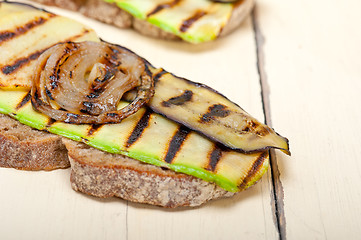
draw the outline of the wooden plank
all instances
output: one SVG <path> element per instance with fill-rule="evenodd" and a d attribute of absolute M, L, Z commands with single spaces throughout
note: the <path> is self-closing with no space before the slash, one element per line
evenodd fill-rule
<path fill-rule="evenodd" d="M 72 191 L 69 181 L 69 169 L 49 172 L 26 172 L 9 169 L 0 169 L 0 188 L 2 192 L 0 200 L 0 213 L 1 219 L 0 239 L 19 239 L 39 238 L 56 239 L 174 239 L 278 239 L 278 234 L 272 210 L 272 184 L 269 171 L 261 181 L 251 188 L 232 198 L 214 201 L 201 207 L 192 209 L 166 210 L 156 207 L 130 203 L 115 198 L 104 200 L 86 196 Z M 187 43 L 162 41 L 145 37 L 129 30 L 120 30 L 83 17 L 76 13 L 49 7 L 45 7 L 51 11 L 70 17 L 87 24 L 94 28 L 104 40 L 126 46 L 147 59 L 157 67 L 161 66 L 177 75 L 206 84 L 218 90 L 240 105 L 258 119 L 263 120 L 263 114 L 254 38 L 251 20 L 247 19 L 241 28 L 231 35 L 217 41 L 200 45 L 192 45 Z"/>
<path fill-rule="evenodd" d="M 126 210 L 127 206 L 126 202 L 94 198 L 75 192 L 71 189 L 69 179 L 70 169 L 47 172 L 41 171 L 30 172 L 11 169 L 0 168 L 0 187 L 1 191 L 0 204 L 0 239 L 7 239 L 110 239 L 116 237 L 122 239 L 126 239 Z"/>
<path fill-rule="evenodd" d="M 361 202 L 361 171 L 359 139 L 361 132 L 359 124 L 361 113 L 359 105 L 361 101 L 360 89 L 361 67 L 360 63 L 361 21 L 359 14 L 361 7 L 360 1 L 313 1 L 259 0 L 257 10 L 257 21 L 264 39 L 263 50 L 265 75 L 269 88 L 269 100 L 272 124 L 281 133 L 290 138 L 292 157 L 276 153 L 277 162 L 284 193 L 284 206 L 285 222 L 283 222 L 286 232 L 282 237 L 292 239 L 358 239 L 361 234 L 360 224 Z"/>

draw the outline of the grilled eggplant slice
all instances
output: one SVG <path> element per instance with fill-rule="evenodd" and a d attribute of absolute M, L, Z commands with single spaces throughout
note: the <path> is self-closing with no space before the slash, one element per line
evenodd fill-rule
<path fill-rule="evenodd" d="M 148 105 L 152 110 L 187 127 L 200 133 L 213 140 L 234 150 L 247 153 L 262 151 L 272 148 L 281 149 L 285 154 L 290 154 L 288 139 L 281 136 L 268 126 L 260 122 L 245 111 L 240 107 L 215 90 L 203 84 L 197 83 L 174 75 L 162 69 L 157 69 L 149 65 L 149 69 L 153 72 L 155 85 L 155 93 Z M 126 100 L 130 101 L 136 97 L 133 91 L 124 96 Z"/>
<path fill-rule="evenodd" d="M 244 152 L 252 152 L 274 148 L 280 149 L 289 155 L 289 147 L 287 139 L 279 135 L 272 129 L 251 116 L 240 107 L 219 93 L 207 86 L 184 79 L 164 71 L 157 70 L 155 74 L 155 93 L 149 105 L 154 111 L 159 113 L 205 135 L 210 138 L 221 143 L 230 148 Z"/>

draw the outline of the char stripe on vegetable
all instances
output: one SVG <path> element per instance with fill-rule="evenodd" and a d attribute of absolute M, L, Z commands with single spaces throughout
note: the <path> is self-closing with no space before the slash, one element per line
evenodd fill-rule
<path fill-rule="evenodd" d="M 44 50 L 37 51 L 35 52 L 30 54 L 29 56 L 21 58 L 16 59 L 13 63 L 1 67 L 1 71 L 5 74 L 8 75 L 12 74 L 17 71 L 30 62 L 36 60 L 46 49 Z"/>
<path fill-rule="evenodd" d="M 187 138 L 191 130 L 183 126 L 180 126 L 174 135 L 169 143 L 169 144 L 166 156 L 165 155 L 164 161 L 168 163 L 172 163 L 173 160 L 180 151 L 184 142 Z"/>
<path fill-rule="evenodd" d="M 189 90 L 185 90 L 181 95 L 173 97 L 167 100 L 162 102 L 161 104 L 165 107 L 170 107 L 172 105 L 182 105 L 192 100 L 193 92 Z"/>
<path fill-rule="evenodd" d="M 183 1 L 181 0 L 175 0 L 165 3 L 163 3 L 158 5 L 151 11 L 147 14 L 147 17 L 149 17 L 156 14 L 164 9 L 166 9 L 174 7 L 178 4 L 179 4 Z"/>
<path fill-rule="evenodd" d="M 149 125 L 149 121 L 151 116 L 151 111 L 147 109 L 135 126 L 127 140 L 126 144 L 126 148 L 128 148 L 132 146 L 141 136 L 142 134 L 146 129 Z"/>
<path fill-rule="evenodd" d="M 30 102 L 31 98 L 31 94 L 29 91 L 28 94 L 27 93 L 24 97 L 15 108 L 17 110 L 19 110 L 25 105 L 29 102 Z"/>
<path fill-rule="evenodd" d="M 230 115 L 230 111 L 226 109 L 228 108 L 227 107 L 221 104 L 214 104 L 208 108 L 208 111 L 201 116 L 199 120 L 202 123 L 207 123 L 213 121 L 217 118 L 222 118 L 226 117 Z"/>
<path fill-rule="evenodd" d="M 50 46 L 43 49 L 34 52 L 25 57 L 19 58 L 14 60 L 13 63 L 4 66 L 0 66 L 1 70 L 3 74 L 10 75 L 20 70 L 20 69 L 28 64 L 33 61 L 36 61 L 39 57 L 42 54 L 52 46 Z M 90 31 L 86 30 L 84 32 L 70 38 L 66 39 L 63 43 L 76 41 L 77 39 L 82 37 Z"/>
<path fill-rule="evenodd" d="M 47 18 L 43 17 L 37 17 L 27 22 L 20 26 L 18 26 L 14 29 L 1 32 L 0 33 L 0 44 L 1 44 L 12 39 L 24 34 L 36 27 L 40 26 L 50 19 L 51 18 L 57 16 L 54 14 L 49 14 Z"/>
<path fill-rule="evenodd" d="M 160 69 L 157 70 L 160 72 L 156 72 L 156 74 L 154 76 L 154 81 L 155 83 L 158 82 L 161 77 L 166 74 L 168 74 L 170 73 L 163 69 L 158 70 Z"/>
<path fill-rule="evenodd" d="M 226 146 L 239 151 L 248 152 L 252 152 L 274 148 L 279 148 L 289 154 L 288 144 L 288 140 L 277 134 L 274 130 L 258 121 L 237 105 L 210 87 L 181 78 L 166 72 L 162 69 L 154 70 L 155 79 L 155 93 L 148 105 L 152 110 L 205 135 L 210 138 Z"/>
<path fill-rule="evenodd" d="M 241 189 L 245 189 L 247 188 L 254 177 L 259 171 L 262 166 L 262 165 L 268 156 L 268 152 L 265 152 L 261 154 L 253 164 L 246 175 L 241 182 L 238 187 Z"/>
<path fill-rule="evenodd" d="M 194 14 L 185 20 L 183 22 L 179 28 L 180 32 L 187 32 L 190 27 L 198 20 L 204 16 L 207 15 L 207 12 L 202 10 L 197 10 Z"/>
<path fill-rule="evenodd" d="M 51 118 L 49 118 L 45 126 L 45 129 L 49 128 L 55 123 L 56 123 L 56 120 Z M 43 130 L 44 130 L 44 129 L 40 129 Z"/>
<path fill-rule="evenodd" d="M 210 171 L 215 172 L 216 168 L 216 167 L 222 156 L 222 151 L 218 144 L 214 144 L 214 147 L 212 151 L 210 152 L 209 157 L 209 163 L 207 168 L 206 169 Z"/>
<path fill-rule="evenodd" d="M 91 124 L 91 126 L 88 131 L 87 134 L 88 137 L 90 137 L 98 131 L 100 130 L 103 125 L 97 124 Z"/>

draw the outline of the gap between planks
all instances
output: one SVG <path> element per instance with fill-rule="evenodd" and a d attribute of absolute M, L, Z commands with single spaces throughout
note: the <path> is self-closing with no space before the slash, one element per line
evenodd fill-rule
<path fill-rule="evenodd" d="M 257 61 L 257 67 L 261 89 L 261 95 L 263 110 L 265 118 L 264 120 L 266 124 L 272 127 L 270 100 L 269 96 L 270 92 L 265 68 L 263 47 L 265 39 L 260 29 L 257 19 L 257 4 L 253 10 L 251 15 L 254 34 L 255 38 Z M 280 240 L 286 240 L 286 221 L 284 211 L 284 193 L 282 183 L 280 179 L 280 174 L 277 162 L 277 158 L 274 150 L 270 150 L 270 165 L 272 185 L 271 188 L 271 203 L 274 216 L 275 223 L 277 228 Z"/>

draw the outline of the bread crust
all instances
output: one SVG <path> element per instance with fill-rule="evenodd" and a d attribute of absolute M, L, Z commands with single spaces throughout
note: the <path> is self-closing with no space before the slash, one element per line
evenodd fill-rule
<path fill-rule="evenodd" d="M 173 208 L 183 206 L 198 206 L 210 200 L 225 197 L 230 197 L 235 194 L 221 188 L 215 184 L 204 181 L 195 177 L 143 163 L 125 156 L 117 154 L 110 154 L 90 147 L 84 144 L 65 139 L 64 142 L 69 152 L 69 158 L 71 165 L 71 185 L 74 190 L 98 197 L 106 198 L 115 196 L 127 200 L 134 202 L 156 205 L 168 208 Z"/>
<path fill-rule="evenodd" d="M 24 170 L 52 170 L 62 168 L 68 168 L 70 165 L 68 158 L 67 151 L 64 144 L 63 144 L 60 136 L 55 135 L 48 133 L 39 131 L 22 124 L 6 115 L 0 114 L 0 167 L 14 168 Z"/>
<path fill-rule="evenodd" d="M 102 22 L 116 26 L 120 28 L 132 28 L 133 19 L 132 15 L 123 10 L 119 8 L 114 4 L 107 3 L 103 0 L 87 0 L 77 9 L 84 15 Z M 72 1 L 74 0 L 69 0 Z"/>

